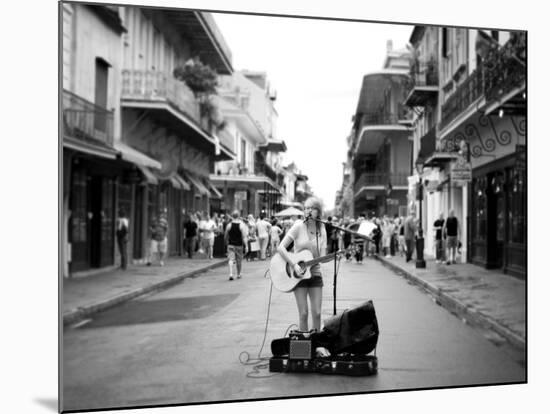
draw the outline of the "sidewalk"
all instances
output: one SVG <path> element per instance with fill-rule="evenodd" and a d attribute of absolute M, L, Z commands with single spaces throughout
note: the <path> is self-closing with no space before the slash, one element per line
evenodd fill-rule
<path fill-rule="evenodd" d="M 503 273 L 497 270 L 488 270 L 482 267 L 467 263 L 463 263 L 449 265 L 436 263 L 433 259 L 426 258 L 426 269 L 416 269 L 414 259 L 407 263 L 404 257 L 398 256 L 387 258 L 380 256 L 378 260 L 428 292 L 436 302 L 472 325 L 481 326 L 492 330 L 520 349 L 525 349 L 526 321 L 526 285 L 525 281 Z"/>
<path fill-rule="evenodd" d="M 184 279 L 217 267 L 222 266 L 227 263 L 227 259 L 188 259 L 178 257 L 165 260 L 165 266 L 161 267 L 157 264 L 151 266 L 141 265 L 129 265 L 127 270 L 123 271 L 119 269 L 108 271 L 104 273 L 83 277 L 63 279 L 62 305 L 63 321 L 64 325 L 76 322 L 94 313 L 129 300 L 141 295 L 163 289 L 179 282 Z"/>

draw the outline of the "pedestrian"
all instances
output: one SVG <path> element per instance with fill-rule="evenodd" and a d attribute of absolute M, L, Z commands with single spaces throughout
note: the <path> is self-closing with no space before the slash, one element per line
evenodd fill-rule
<path fill-rule="evenodd" d="M 215 236 L 215 232 L 217 228 L 216 224 L 207 212 L 205 218 L 201 224 L 200 229 L 201 231 L 202 229 L 203 248 L 206 254 L 207 259 L 213 259 L 213 249 Z"/>
<path fill-rule="evenodd" d="M 125 210 L 122 207 L 119 211 L 119 216 L 117 220 L 117 224 L 116 237 L 119 250 L 121 258 L 121 263 L 120 267 L 123 271 L 127 269 L 128 259 L 127 247 L 128 243 L 129 223 L 128 219 L 126 216 Z"/>
<path fill-rule="evenodd" d="M 404 233 L 404 227 L 405 219 L 404 217 L 400 217 L 399 223 L 398 236 L 398 250 L 400 254 L 401 257 L 405 255 L 406 253 L 406 247 Z"/>
<path fill-rule="evenodd" d="M 347 261 L 350 261 L 353 253 L 352 251 L 353 249 L 351 232 L 347 231 L 348 232 L 344 232 L 343 236 L 342 236 L 344 248 L 346 252 L 345 255 Z M 350 219 L 345 221 L 344 220 L 344 224 L 345 228 L 349 229 L 354 223 L 355 222 L 353 218 Z"/>
<path fill-rule="evenodd" d="M 273 219 L 271 223 L 272 224 L 270 232 L 271 240 L 271 254 L 273 255 L 276 253 L 283 231 L 279 225 L 277 219 Z"/>
<path fill-rule="evenodd" d="M 358 264 L 362 264 L 363 257 L 364 253 L 364 240 L 362 237 L 358 237 L 354 235 L 352 238 L 352 241 L 354 245 L 355 257 L 357 265 Z M 358 225 L 358 229 L 360 227 L 362 222 L 365 221 L 365 215 L 361 214 L 358 219 L 357 221 Z"/>
<path fill-rule="evenodd" d="M 325 227 L 315 220 L 307 219 L 305 220 L 296 220 L 279 245 L 278 252 L 298 275 L 302 273 L 302 269 L 298 264 L 294 262 L 287 249 L 291 242 L 295 243 L 292 251 L 297 252 L 304 250 L 310 251 L 315 258 L 326 254 L 327 237 Z M 299 329 L 302 331 L 308 331 L 308 296 L 309 298 L 313 329 L 319 331 L 321 324 L 322 292 L 323 282 L 320 264 L 316 264 L 309 269 L 311 277 L 300 281 L 293 290 L 298 309 L 299 323 Z M 304 212 L 306 218 L 311 212 L 311 217 L 320 219 L 322 215 L 322 206 L 320 200 L 311 196 L 304 202 Z"/>
<path fill-rule="evenodd" d="M 445 248 L 443 238 L 443 229 L 445 222 L 443 213 L 440 213 L 439 218 L 435 221 L 433 225 L 434 229 L 434 236 L 436 255 L 436 263 L 443 263 L 445 260 Z"/>
<path fill-rule="evenodd" d="M 447 265 L 456 264 L 456 255 L 458 244 L 459 224 L 458 220 L 454 215 L 454 210 L 450 210 L 449 215 L 445 222 L 444 229 L 444 233 L 447 243 Z"/>
<path fill-rule="evenodd" d="M 393 225 L 385 215 L 382 221 L 382 239 L 383 253 L 385 256 L 385 258 L 390 258 L 390 248 L 392 236 L 394 229 Z"/>
<path fill-rule="evenodd" d="M 406 262 L 409 262 L 412 258 L 414 248 L 414 244 L 417 228 L 414 215 L 412 211 L 411 211 L 404 224 L 404 235 L 406 250 Z"/>
<path fill-rule="evenodd" d="M 247 261 L 253 260 L 256 256 L 256 252 L 259 251 L 259 244 L 257 238 L 257 230 L 256 223 L 252 214 L 249 214 L 247 218 L 248 234 L 248 247 L 246 257 Z"/>
<path fill-rule="evenodd" d="M 160 266 L 164 266 L 164 258 L 167 252 L 167 244 L 168 224 L 165 213 L 161 212 L 158 217 L 158 219 L 154 220 L 151 227 L 151 246 L 149 265 L 153 262 L 155 254 L 159 255 L 158 256 L 158 261 Z"/>
<path fill-rule="evenodd" d="M 183 235 L 184 241 L 184 245 L 189 259 L 192 259 L 194 253 L 196 248 L 198 229 L 198 225 L 196 215 L 192 214 L 187 217 L 187 221 L 184 224 Z"/>
<path fill-rule="evenodd" d="M 268 244 L 271 227 L 271 225 L 267 219 L 264 213 L 260 213 L 260 218 L 256 224 L 258 239 L 260 251 L 260 259 L 265 261 L 266 257 L 266 252 Z"/>
<path fill-rule="evenodd" d="M 233 266 L 235 266 L 238 280 L 242 277 L 242 261 L 244 253 L 246 252 L 248 227 L 239 217 L 240 215 L 238 210 L 234 210 L 231 216 L 232 220 L 226 227 L 224 240 L 227 246 L 227 253 L 229 261 L 229 279 L 230 281 L 234 280 Z"/>
<path fill-rule="evenodd" d="M 328 242 L 329 247 L 327 247 L 327 252 L 329 253 L 333 253 L 338 252 L 339 248 L 339 232 L 340 232 L 337 227 L 338 225 L 338 220 L 337 216 L 332 218 L 331 226 L 331 230 L 329 233 L 327 228 L 327 232 Z"/>
<path fill-rule="evenodd" d="M 381 242 L 382 234 L 381 222 L 379 218 L 375 218 L 373 222 L 376 226 L 377 227 L 373 230 L 373 234 L 372 238 L 375 245 L 375 252 L 378 256 L 380 253 L 380 246 Z"/>

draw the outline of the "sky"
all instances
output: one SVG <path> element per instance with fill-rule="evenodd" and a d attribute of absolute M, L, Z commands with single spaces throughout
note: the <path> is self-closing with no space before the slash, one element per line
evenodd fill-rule
<path fill-rule="evenodd" d="M 334 207 L 335 193 L 341 187 L 343 170 L 342 163 L 346 161 L 347 144 L 346 139 L 351 130 L 351 119 L 355 111 L 364 74 L 381 69 L 386 55 L 387 40 L 392 40 L 394 49 L 403 49 L 408 42 L 413 26 L 313 19 L 214 13 L 214 18 L 232 53 L 234 70 L 264 70 L 272 87 L 278 92 L 275 107 L 279 116 L 277 124 L 277 138 L 285 141 L 288 149 L 284 157 L 286 165 L 292 161 L 307 175 L 314 194 L 322 199 L 327 210 Z"/>

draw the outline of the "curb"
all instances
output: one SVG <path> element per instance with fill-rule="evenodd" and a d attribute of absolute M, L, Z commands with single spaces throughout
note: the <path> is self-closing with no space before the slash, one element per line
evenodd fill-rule
<path fill-rule="evenodd" d="M 63 314 L 63 325 L 72 324 L 96 313 L 118 305 L 143 295 L 153 292 L 161 291 L 179 283 L 186 278 L 192 277 L 218 267 L 221 267 L 227 264 L 227 260 L 222 261 L 185 273 L 179 273 L 168 279 L 155 283 L 150 284 L 144 287 L 122 294 L 110 298 L 91 305 L 76 308 Z"/>
<path fill-rule="evenodd" d="M 481 327 L 492 330 L 504 338 L 512 345 L 524 351 L 526 350 L 526 346 L 525 339 L 490 317 L 481 313 L 470 306 L 463 303 L 457 299 L 444 292 L 439 288 L 429 283 L 397 265 L 377 256 L 375 256 L 383 265 L 402 275 L 416 285 L 419 286 L 435 297 L 437 303 L 455 315 L 463 318 L 472 325 Z"/>

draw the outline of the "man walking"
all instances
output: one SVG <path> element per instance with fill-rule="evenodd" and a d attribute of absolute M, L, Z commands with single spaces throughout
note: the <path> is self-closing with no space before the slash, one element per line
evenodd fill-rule
<path fill-rule="evenodd" d="M 443 214 L 441 212 L 439 218 L 435 221 L 433 226 L 435 234 L 435 241 L 436 259 L 436 263 L 443 263 L 445 260 L 445 248 L 443 238 L 443 229 L 445 222 Z"/>
<path fill-rule="evenodd" d="M 192 214 L 188 217 L 188 221 L 185 222 L 183 231 L 184 243 L 189 259 L 192 259 L 193 254 L 195 251 L 197 241 L 197 237 L 198 227 L 196 216 Z"/>
<path fill-rule="evenodd" d="M 266 251 L 269 239 L 270 229 L 271 231 L 271 225 L 263 213 L 262 213 L 256 225 L 259 243 L 260 251 L 260 256 L 261 260 L 266 260 Z"/>
<path fill-rule="evenodd" d="M 168 224 L 165 213 L 160 213 L 158 220 L 154 220 L 151 230 L 152 235 L 151 248 L 151 259 L 153 258 L 155 253 L 158 253 L 159 266 L 164 266 L 164 257 L 167 251 L 167 240 Z"/>
<path fill-rule="evenodd" d="M 447 241 L 447 245 L 448 255 L 447 265 L 450 265 L 451 263 L 456 264 L 456 253 L 458 245 L 459 224 L 458 220 L 454 215 L 454 210 L 450 210 L 449 215 L 445 223 L 444 229 Z"/>
<path fill-rule="evenodd" d="M 404 236 L 406 248 L 406 262 L 409 262 L 412 258 L 412 254 L 414 249 L 414 245 L 415 237 L 417 229 L 414 215 L 412 211 L 411 211 L 404 224 Z"/>
<path fill-rule="evenodd" d="M 124 210 L 122 207 L 119 211 L 119 217 L 117 221 L 117 227 L 116 234 L 117 242 L 121 258 L 121 263 L 120 267 L 122 270 L 126 270 L 128 261 L 127 247 L 128 243 L 128 235 L 129 223 Z"/>
<path fill-rule="evenodd" d="M 234 280 L 233 275 L 233 266 L 236 265 L 237 278 L 240 279 L 242 276 L 241 272 L 243 255 L 246 251 L 247 241 L 248 227 L 239 217 L 239 211 L 235 210 L 232 214 L 232 221 L 227 225 L 225 233 L 225 241 L 228 247 L 227 248 L 229 263 L 229 279 L 230 281 Z"/>

